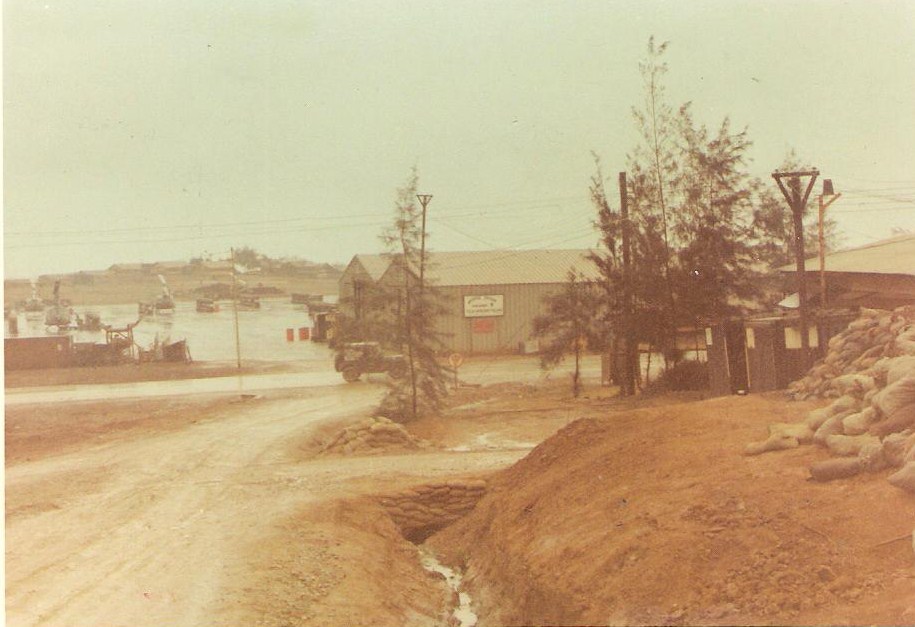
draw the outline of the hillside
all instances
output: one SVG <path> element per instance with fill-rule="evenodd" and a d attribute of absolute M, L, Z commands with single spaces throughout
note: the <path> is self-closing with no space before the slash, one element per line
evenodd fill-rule
<path fill-rule="evenodd" d="M 143 270 L 84 272 L 61 276 L 61 296 L 76 306 L 122 304 L 153 300 L 162 291 L 157 275 L 161 272 L 153 267 Z M 263 271 L 255 275 L 246 275 L 244 279 L 248 287 L 274 287 L 284 295 L 295 293 L 322 294 L 332 295 L 337 293 L 338 269 L 332 268 L 321 271 L 291 270 Z M 226 269 L 184 266 L 180 271 L 161 271 L 176 300 L 194 300 L 197 296 L 194 289 L 215 283 L 231 283 L 231 275 Z M 31 295 L 31 287 L 28 280 L 9 279 L 4 281 L 5 304 L 15 304 Z M 47 300 L 52 296 L 54 276 L 41 276 L 38 281 L 39 295 Z"/>
<path fill-rule="evenodd" d="M 781 398 L 753 396 L 717 399 L 578 420 L 544 442 L 518 463 L 492 478 L 489 492 L 470 515 L 430 539 L 431 546 L 456 565 L 463 565 L 480 615 L 488 617 L 487 624 L 783 624 L 910 623 L 915 619 L 915 588 L 911 539 L 915 498 L 887 483 L 883 472 L 827 484 L 808 482 L 807 466 L 829 454 L 813 447 L 747 458 L 740 453 L 766 422 L 798 420 L 813 404 L 784 402 Z"/>

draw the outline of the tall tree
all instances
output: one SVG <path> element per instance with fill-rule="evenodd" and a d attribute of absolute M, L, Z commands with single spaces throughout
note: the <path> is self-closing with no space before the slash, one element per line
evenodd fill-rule
<path fill-rule="evenodd" d="M 382 406 L 387 413 L 396 413 L 403 418 L 414 419 L 426 410 L 437 410 L 441 399 L 446 393 L 445 370 L 435 357 L 444 347 L 435 327 L 437 319 L 444 311 L 439 293 L 429 278 L 429 272 L 424 272 L 424 282 L 420 283 L 421 267 L 426 263 L 426 270 L 433 259 L 428 250 L 422 255 L 422 242 L 429 237 L 423 230 L 422 211 L 417 202 L 418 173 L 415 167 L 404 186 L 398 189 L 393 224 L 382 233 L 381 238 L 387 249 L 395 274 L 396 287 L 387 296 L 394 315 L 390 341 L 405 351 L 408 364 L 408 376 L 402 380 L 394 380 Z"/>
<path fill-rule="evenodd" d="M 663 349 L 672 349 L 675 342 L 677 313 L 672 272 L 676 242 L 674 236 L 671 212 L 671 200 L 675 193 L 674 184 L 678 177 L 676 113 L 666 99 L 666 90 L 663 79 L 669 69 L 664 57 L 669 42 L 657 44 L 653 36 L 648 41 L 647 56 L 638 64 L 643 86 L 643 101 L 641 107 L 633 107 L 632 112 L 640 140 L 628 158 L 628 168 L 630 175 L 630 201 L 633 206 L 634 221 L 638 226 L 639 242 L 647 256 L 643 270 L 659 274 L 650 278 L 640 274 L 640 284 L 645 290 L 637 293 L 644 305 L 654 313 L 656 325 L 651 333 L 660 335 L 656 340 Z"/>

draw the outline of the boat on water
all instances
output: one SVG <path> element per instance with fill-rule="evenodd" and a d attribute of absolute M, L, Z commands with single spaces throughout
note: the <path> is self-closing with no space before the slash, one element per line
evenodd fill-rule
<path fill-rule="evenodd" d="M 172 314 L 175 310 L 175 303 L 164 277 L 160 274 L 158 278 L 162 285 L 162 293 L 152 303 L 146 302 L 140 302 L 138 305 L 138 312 L 140 316 L 158 314 Z"/>
<path fill-rule="evenodd" d="M 196 300 L 196 311 L 204 313 L 213 313 L 219 311 L 219 304 L 215 300 L 207 298 L 201 298 Z"/>
<path fill-rule="evenodd" d="M 61 300 L 59 294 L 60 282 L 59 280 L 54 283 L 54 304 L 45 311 L 45 325 L 48 329 L 55 328 L 59 331 L 67 331 L 76 328 L 76 324 L 73 309 L 68 306 Z"/>
<path fill-rule="evenodd" d="M 100 314 L 90 311 L 85 313 L 85 317 L 82 317 L 77 314 L 75 319 L 77 329 L 83 331 L 98 331 L 102 329 L 102 326 Z"/>
<path fill-rule="evenodd" d="M 43 313 L 45 310 L 45 303 L 38 293 L 37 283 L 32 279 L 31 284 L 32 291 L 30 297 L 20 303 L 20 309 L 28 314 Z"/>
<path fill-rule="evenodd" d="M 242 310 L 256 310 L 261 308 L 261 304 L 259 300 L 256 296 L 240 296 L 237 302 L 238 308 Z"/>

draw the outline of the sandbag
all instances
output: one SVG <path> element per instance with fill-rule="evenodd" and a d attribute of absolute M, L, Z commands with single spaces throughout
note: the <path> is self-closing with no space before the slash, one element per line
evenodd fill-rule
<path fill-rule="evenodd" d="M 792 437 L 786 437 L 772 436 L 766 440 L 761 442 L 750 443 L 746 446 L 744 451 L 744 455 L 753 456 L 772 451 L 784 450 L 798 447 L 799 443 L 797 439 Z"/>
<path fill-rule="evenodd" d="M 873 378 L 867 375 L 854 373 L 840 376 L 833 379 L 833 384 L 839 391 L 843 395 L 848 395 L 861 398 L 869 391 L 875 387 L 875 382 Z"/>
<path fill-rule="evenodd" d="M 850 395 L 846 394 L 838 398 L 830 405 L 831 415 L 834 415 L 853 410 L 859 409 L 861 404 L 860 400 Z"/>
<path fill-rule="evenodd" d="M 902 378 L 884 388 L 881 392 L 874 396 L 873 401 L 883 414 L 888 417 L 892 417 L 895 411 L 906 406 L 915 405 L 915 376 L 911 376 Z"/>
<path fill-rule="evenodd" d="M 864 443 L 856 457 L 861 461 L 863 469 L 869 472 L 875 472 L 886 468 L 889 464 L 885 456 L 882 444 L 877 440 Z"/>
<path fill-rule="evenodd" d="M 915 376 L 915 355 L 906 355 L 890 359 L 889 361 L 886 373 L 886 381 L 889 386 L 908 376 Z"/>
<path fill-rule="evenodd" d="M 869 432 L 881 438 L 893 433 L 898 433 L 915 426 L 915 405 L 908 405 L 898 409 L 890 416 L 885 420 L 875 423 L 869 430 Z"/>
<path fill-rule="evenodd" d="M 812 442 L 814 431 L 806 424 L 803 422 L 799 423 L 771 423 L 768 428 L 770 437 L 787 438 L 795 438 L 800 444 L 804 444 Z"/>
<path fill-rule="evenodd" d="M 832 416 L 825 421 L 817 430 L 814 435 L 813 440 L 814 443 L 825 446 L 827 437 L 833 435 L 842 433 L 842 416 Z"/>
<path fill-rule="evenodd" d="M 863 469 L 863 465 L 860 459 L 856 458 L 843 458 L 841 459 L 832 459 L 814 463 L 810 468 L 811 478 L 816 481 L 823 482 L 850 477 L 859 474 Z"/>
<path fill-rule="evenodd" d="M 915 492 L 915 462 L 908 462 L 904 467 L 888 477 L 888 481 L 895 486 L 910 492 Z"/>
<path fill-rule="evenodd" d="M 842 420 L 843 432 L 847 435 L 860 435 L 866 433 L 871 426 L 873 424 L 879 420 L 879 415 L 876 409 L 869 407 L 860 412 L 847 416 Z"/>
<path fill-rule="evenodd" d="M 832 416 L 831 407 L 829 406 L 810 411 L 804 421 L 804 422 L 811 430 L 815 431 L 820 428 L 825 421 Z"/>
<path fill-rule="evenodd" d="M 904 466 L 907 440 L 909 436 L 903 433 L 896 433 L 885 437 L 882 443 L 883 455 L 888 465 L 895 467 L 899 467 Z"/>
<path fill-rule="evenodd" d="M 881 445 L 880 441 L 877 437 L 870 435 L 861 435 L 853 436 L 837 434 L 826 436 L 825 442 L 826 446 L 831 453 L 842 457 L 857 456 L 865 444 L 871 444 L 880 447 Z"/>

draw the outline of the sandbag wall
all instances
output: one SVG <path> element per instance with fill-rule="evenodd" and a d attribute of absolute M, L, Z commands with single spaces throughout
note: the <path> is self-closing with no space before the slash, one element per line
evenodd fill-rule
<path fill-rule="evenodd" d="M 444 482 L 425 484 L 405 491 L 380 497 L 379 501 L 406 539 L 418 543 L 457 520 L 473 509 L 486 490 L 486 482 L 482 480 L 452 480 Z"/>
<path fill-rule="evenodd" d="M 402 426 L 384 417 L 375 417 L 366 419 L 342 430 L 323 447 L 322 454 L 379 454 L 396 450 L 415 450 L 430 447 L 430 444 L 412 435 Z"/>
<path fill-rule="evenodd" d="M 834 398 L 830 405 L 813 411 L 801 423 L 777 423 L 769 425 L 769 436 L 766 440 L 748 445 L 744 453 L 751 455 L 813 443 L 826 447 L 836 458 L 815 464 L 811 467 L 812 479 L 823 481 L 852 476 L 861 472 L 898 468 L 888 479 L 896 486 L 915 492 L 915 307 L 904 307 L 892 311 L 866 310 L 842 332 L 830 339 L 826 356 L 814 365 L 805 377 L 791 384 L 787 393 L 794 399 Z"/>

